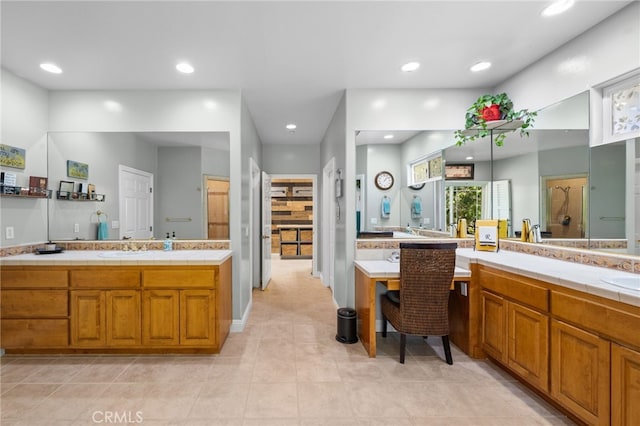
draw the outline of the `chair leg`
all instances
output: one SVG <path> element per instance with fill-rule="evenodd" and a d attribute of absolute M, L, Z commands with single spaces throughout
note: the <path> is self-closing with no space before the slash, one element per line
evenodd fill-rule
<path fill-rule="evenodd" d="M 382 337 L 386 338 L 387 336 L 387 320 L 383 313 L 382 315 Z"/>
<path fill-rule="evenodd" d="M 406 339 L 406 335 L 403 333 L 401 333 L 400 336 L 400 363 L 403 364 L 404 364 L 405 359 Z"/>
<path fill-rule="evenodd" d="M 443 335 L 442 338 L 445 355 L 446 360 L 447 364 L 451 365 L 453 364 L 451 352 L 449 339 L 448 335 Z"/>

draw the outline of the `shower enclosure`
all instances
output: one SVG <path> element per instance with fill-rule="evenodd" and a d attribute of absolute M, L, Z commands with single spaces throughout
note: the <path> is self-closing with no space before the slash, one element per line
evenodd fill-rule
<path fill-rule="evenodd" d="M 587 208 L 587 193 L 588 189 L 586 176 L 579 176 L 577 177 L 550 177 L 545 179 L 546 196 L 545 223 L 546 231 L 551 233 L 551 238 L 586 238 Z"/>

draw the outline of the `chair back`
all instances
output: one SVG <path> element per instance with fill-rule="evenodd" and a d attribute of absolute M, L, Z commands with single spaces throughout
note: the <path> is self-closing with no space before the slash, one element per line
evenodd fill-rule
<path fill-rule="evenodd" d="M 403 332 L 409 334 L 428 336 L 449 335 L 448 308 L 448 303 L 451 284 L 454 274 L 457 243 L 400 243 L 400 277 L 401 281 L 400 296 L 400 314 Z"/>

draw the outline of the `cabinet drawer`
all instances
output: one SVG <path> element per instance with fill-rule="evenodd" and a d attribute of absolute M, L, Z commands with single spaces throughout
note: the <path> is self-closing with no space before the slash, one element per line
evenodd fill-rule
<path fill-rule="evenodd" d="M 4 267 L 0 273 L 0 281 L 3 288 L 68 288 L 68 272 L 64 269 L 7 269 Z"/>
<path fill-rule="evenodd" d="M 170 268 L 172 269 L 151 269 L 143 271 L 143 287 L 166 288 L 189 288 L 196 287 L 215 288 L 215 272 L 214 268 L 208 269 L 195 268 L 183 269 Z"/>
<path fill-rule="evenodd" d="M 600 335 L 607 336 L 613 340 L 640 348 L 640 315 L 624 311 L 615 305 L 622 307 L 621 303 L 613 301 L 604 303 L 600 303 L 580 297 L 553 291 L 551 295 L 551 310 L 554 315 L 587 330 L 594 331 Z"/>
<path fill-rule="evenodd" d="M 536 285 L 534 281 L 526 278 L 487 269 L 481 267 L 479 278 L 481 286 L 506 297 L 545 312 L 549 311 L 549 289 Z"/>
<path fill-rule="evenodd" d="M 0 302 L 2 318 L 59 318 L 68 316 L 68 298 L 66 290 L 3 290 Z"/>
<path fill-rule="evenodd" d="M 109 269 L 96 268 L 76 270 L 71 270 L 71 287 L 78 288 L 136 288 L 140 286 L 140 270 L 121 269 L 124 267 L 119 266 L 116 268 L 107 268 Z"/>
<path fill-rule="evenodd" d="M 1 346 L 6 349 L 20 348 L 67 347 L 69 339 L 69 324 L 67 319 L 6 319 L 2 321 L 0 328 L 2 335 L 1 342 Z"/>

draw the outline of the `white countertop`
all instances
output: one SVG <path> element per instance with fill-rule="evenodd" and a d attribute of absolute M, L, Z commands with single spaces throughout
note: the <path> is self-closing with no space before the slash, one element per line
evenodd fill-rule
<path fill-rule="evenodd" d="M 88 250 L 68 250 L 61 253 L 49 254 L 25 254 L 0 258 L 0 264 L 13 266 L 30 265 L 137 265 L 169 265 L 173 264 L 188 265 L 220 265 L 232 255 L 232 250 L 176 250 L 168 251 L 152 250 L 135 252 Z"/>
<path fill-rule="evenodd" d="M 640 291 L 627 289 L 603 282 L 601 278 L 614 276 L 618 277 L 623 276 L 637 277 L 637 274 L 601 267 L 587 265 L 539 256 L 503 250 L 496 252 L 481 252 L 468 248 L 460 248 L 456 250 L 457 264 L 462 267 L 467 267 L 471 263 L 476 263 L 492 267 L 576 290 L 633 305 L 640 306 Z"/>
<path fill-rule="evenodd" d="M 569 288 L 636 306 L 640 306 L 640 291 L 625 288 L 603 282 L 600 278 L 607 277 L 638 277 L 638 274 L 600 267 L 581 264 L 539 256 L 503 250 L 496 252 L 488 252 L 476 251 L 471 248 L 457 248 L 456 253 L 456 276 L 463 271 L 469 271 L 471 263 L 476 263 Z M 399 264 L 379 259 L 355 260 L 355 266 L 370 276 L 387 277 L 391 278 L 399 276 Z M 383 250 L 385 256 L 389 250 Z"/>
<path fill-rule="evenodd" d="M 391 262 L 387 260 L 358 260 L 354 262 L 356 267 L 364 272 L 368 277 L 393 278 L 398 278 L 400 275 L 400 267 L 398 262 Z M 454 277 L 470 277 L 471 273 L 470 270 L 455 266 Z"/>

